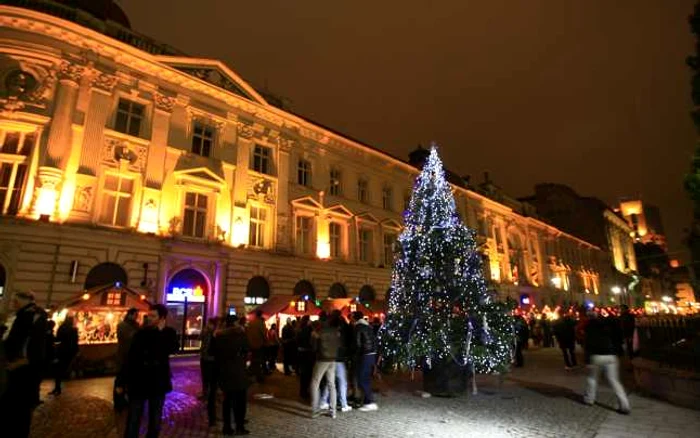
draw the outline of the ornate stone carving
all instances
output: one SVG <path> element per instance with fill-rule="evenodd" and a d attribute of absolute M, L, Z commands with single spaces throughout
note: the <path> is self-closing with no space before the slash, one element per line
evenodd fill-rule
<path fill-rule="evenodd" d="M 249 177 L 248 199 L 253 199 L 270 204 L 275 204 L 274 181 L 264 178 L 257 178 Z"/>
<path fill-rule="evenodd" d="M 173 109 L 176 99 L 174 98 L 158 92 L 154 93 L 154 101 L 156 109 L 170 113 Z"/>
<path fill-rule="evenodd" d="M 254 135 L 254 131 L 251 125 L 242 122 L 238 122 L 237 125 L 238 131 L 238 135 L 243 138 L 248 139 L 252 138 Z"/>
<path fill-rule="evenodd" d="M 104 73 L 98 72 L 92 77 L 91 85 L 94 87 L 111 93 L 118 80 L 117 76 Z"/>
<path fill-rule="evenodd" d="M 240 86 L 234 82 L 217 69 L 215 68 L 198 68 L 178 67 L 178 69 L 188 74 L 225 90 L 244 97 L 250 99 L 249 94 Z"/>
<path fill-rule="evenodd" d="M 101 160 L 106 163 L 116 165 L 123 161 L 127 161 L 129 170 L 141 173 L 145 168 L 147 156 L 147 147 L 136 144 L 131 144 L 121 139 L 106 137 L 102 151 Z"/>
<path fill-rule="evenodd" d="M 92 203 L 93 191 L 93 186 L 78 186 L 75 195 L 73 209 L 80 212 L 89 212 Z"/>
<path fill-rule="evenodd" d="M 60 66 L 58 72 L 58 79 L 62 81 L 69 81 L 74 82 L 76 85 L 80 80 L 85 71 L 85 67 L 71 62 L 64 61 Z"/>
<path fill-rule="evenodd" d="M 55 83 L 55 77 L 51 71 L 45 71 L 42 69 L 35 69 L 39 73 L 40 77 L 27 71 L 21 67 L 8 70 L 0 75 L 3 85 L 0 95 L 0 106 L 3 110 L 12 112 L 23 109 L 27 106 L 45 108 L 47 102 Z"/>

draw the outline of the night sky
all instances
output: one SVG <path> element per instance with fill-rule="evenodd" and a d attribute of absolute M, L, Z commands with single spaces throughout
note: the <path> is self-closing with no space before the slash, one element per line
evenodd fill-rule
<path fill-rule="evenodd" d="M 247 81 L 291 100 L 293 111 L 403 158 L 419 143 L 437 142 L 450 169 L 481 183 L 485 171 L 513 197 L 529 195 L 538 181 L 569 184 L 582 195 L 598 197 L 613 205 L 622 196 L 639 196 L 661 209 L 672 253 L 686 251 L 681 241 L 691 216 L 691 206 L 681 186 L 695 145 L 695 132 L 690 119 L 690 74 L 684 61 L 694 48 L 687 20 L 695 0 L 442 0 L 434 2 L 411 0 L 352 1 L 298 0 L 237 1 L 229 0 L 121 0 L 121 4 L 131 20 L 134 29 L 195 56 L 221 59 Z"/>

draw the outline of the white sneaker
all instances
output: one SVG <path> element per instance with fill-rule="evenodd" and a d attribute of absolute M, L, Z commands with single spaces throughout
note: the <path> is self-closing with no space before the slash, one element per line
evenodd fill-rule
<path fill-rule="evenodd" d="M 324 403 L 319 406 L 319 410 L 326 410 L 330 409 L 330 405 L 328 403 Z"/>
<path fill-rule="evenodd" d="M 364 412 L 377 411 L 378 409 L 378 407 L 376 403 L 369 403 L 359 408 L 359 411 Z"/>
<path fill-rule="evenodd" d="M 341 408 L 341 412 L 348 412 L 353 410 L 352 406 L 348 406 L 350 405 L 343 407 Z"/>

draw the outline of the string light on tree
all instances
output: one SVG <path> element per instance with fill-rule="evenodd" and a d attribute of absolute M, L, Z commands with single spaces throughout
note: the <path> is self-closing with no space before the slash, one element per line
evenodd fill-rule
<path fill-rule="evenodd" d="M 452 360 L 461 366 L 472 365 L 477 373 L 489 373 L 504 370 L 511 361 L 514 336 L 511 310 L 507 305 L 494 302 L 492 295 L 487 290 L 482 270 L 481 255 L 477 250 L 474 232 L 464 225 L 458 214 L 451 188 L 445 177 L 443 166 L 436 150 L 433 146 L 422 171 L 416 180 L 409 206 L 404 215 L 405 229 L 398 238 L 386 320 L 379 337 L 383 356 L 394 363 L 412 368 L 419 365 L 430 367 L 436 362 Z"/>

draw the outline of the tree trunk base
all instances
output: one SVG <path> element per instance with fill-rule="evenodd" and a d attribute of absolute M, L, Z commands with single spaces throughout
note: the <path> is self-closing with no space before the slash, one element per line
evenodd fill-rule
<path fill-rule="evenodd" d="M 424 391 L 438 397 L 454 397 L 462 395 L 468 391 L 469 369 L 465 366 L 460 366 L 451 360 L 437 362 L 435 360 L 430 368 L 423 367 L 423 387 Z"/>

